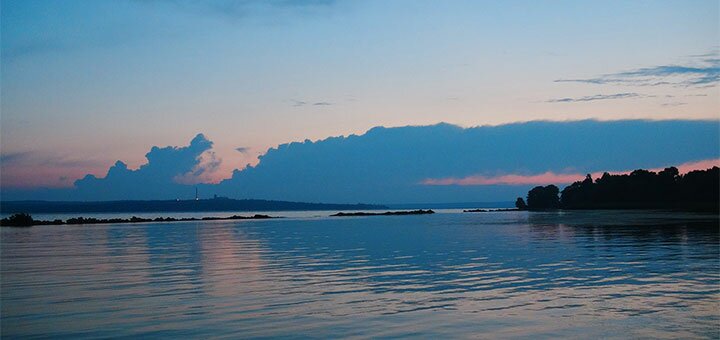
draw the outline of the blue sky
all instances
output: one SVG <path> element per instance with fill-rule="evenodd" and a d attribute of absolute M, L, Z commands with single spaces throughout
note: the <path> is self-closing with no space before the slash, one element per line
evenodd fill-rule
<path fill-rule="evenodd" d="M 718 1 L 328 1 L 186 1 L 182 0 L 92 1 L 2 1 L 2 33 L 0 142 L 4 161 L 0 188 L 70 187 L 87 173 L 102 177 L 118 159 L 134 170 L 146 162 L 144 155 L 154 145 L 181 146 L 200 132 L 213 142 L 212 154 L 202 154 L 209 171 L 198 173 L 198 181 L 217 181 L 231 177 L 232 171 L 257 162 L 267 149 L 283 143 L 362 133 L 375 126 L 427 125 L 446 122 L 466 127 L 538 120 L 700 119 L 717 121 L 720 96 L 718 89 L 720 27 Z"/>

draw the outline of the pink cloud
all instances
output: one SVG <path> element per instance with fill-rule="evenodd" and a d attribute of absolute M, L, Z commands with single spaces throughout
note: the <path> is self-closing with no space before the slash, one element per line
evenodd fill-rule
<path fill-rule="evenodd" d="M 460 178 L 453 178 L 425 179 L 420 183 L 424 185 L 458 185 L 462 186 L 485 185 L 530 185 L 553 184 L 566 184 L 581 180 L 586 176 L 586 174 L 576 173 L 562 173 L 546 172 L 541 174 L 529 175 L 509 174 L 497 176 L 488 176 L 476 175 Z M 684 163 L 680 165 L 676 166 L 680 173 L 685 173 L 695 170 L 703 170 L 720 165 L 720 158 L 700 161 Z M 608 172 L 612 174 L 628 174 L 633 170 L 624 171 Z M 602 176 L 603 172 L 596 172 L 591 174 L 594 179 Z M 658 172 L 664 169 L 662 168 L 649 169 L 652 171 Z"/>
<path fill-rule="evenodd" d="M 220 166 L 222 163 L 222 159 L 217 156 L 215 152 L 211 150 L 207 150 L 200 155 L 197 159 L 199 163 L 194 166 L 192 170 L 184 174 L 176 176 L 172 179 L 177 183 L 188 185 L 201 184 L 218 184 L 224 177 L 219 171 Z"/>
<path fill-rule="evenodd" d="M 680 173 L 686 173 L 690 171 L 697 170 L 703 170 L 711 168 L 714 166 L 720 166 L 720 158 L 716 159 L 704 160 L 701 161 L 684 163 L 678 166 L 677 167 Z M 653 171 L 659 171 L 663 169 L 653 169 Z"/>
<path fill-rule="evenodd" d="M 576 174 L 556 174 L 552 172 L 546 172 L 542 174 L 532 175 L 522 175 L 512 174 L 497 176 L 485 176 L 477 175 L 460 178 L 427 179 L 421 182 L 426 185 L 459 185 L 463 186 L 478 185 L 495 185 L 499 184 L 512 185 L 531 184 L 554 183 L 571 183 L 582 177 L 582 175 Z"/>

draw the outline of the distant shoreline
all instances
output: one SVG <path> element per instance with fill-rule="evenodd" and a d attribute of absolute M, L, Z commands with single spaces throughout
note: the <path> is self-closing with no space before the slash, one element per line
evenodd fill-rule
<path fill-rule="evenodd" d="M 508 212 L 519 211 L 523 211 L 523 210 L 516 208 L 500 208 L 498 209 L 469 209 L 463 210 L 463 212 L 468 213 L 487 212 Z"/>
<path fill-rule="evenodd" d="M 191 217 L 181 218 L 167 217 L 145 218 L 134 216 L 130 218 L 111 218 L 107 219 L 90 217 L 76 217 L 65 220 L 58 219 L 52 220 L 34 220 L 31 215 L 26 213 L 17 213 L 0 220 L 0 227 L 27 227 L 45 225 L 79 225 L 112 224 L 147 223 L 173 222 L 206 221 L 240 220 L 271 219 L 284 218 L 281 216 L 272 216 L 261 214 L 257 214 L 250 216 L 244 216 L 234 215 L 227 217 Z M 424 210 L 423 209 L 410 211 L 387 211 L 382 213 L 360 212 L 351 212 L 353 213 L 339 212 L 328 217 L 375 216 L 421 215 L 434 214 L 433 210 Z"/>
<path fill-rule="evenodd" d="M 176 212 L 211 212 L 234 211 L 301 211 L 324 210 L 370 210 L 389 209 L 384 205 L 359 203 L 355 204 L 314 203 L 251 199 L 233 199 L 220 197 L 209 199 L 187 200 L 132 200 L 110 201 L 6 201 L 0 202 L 0 213 L 6 214 L 21 213 L 37 214 L 46 213 L 140 213 L 155 212 L 159 213 Z"/>
<path fill-rule="evenodd" d="M 35 220 L 28 214 L 16 214 L 0 220 L 0 226 L 5 227 L 27 227 L 43 225 L 81 225 L 104 224 L 118 224 L 141 223 L 179 222 L 194 221 L 242 220 L 265 219 L 283 218 L 281 217 L 273 217 L 268 215 L 258 214 L 251 216 L 244 216 L 234 215 L 227 217 L 208 217 L 196 218 L 192 217 L 184 218 L 162 217 L 152 218 L 144 218 L 133 216 L 129 219 L 117 218 L 104 219 L 80 217 L 72 218 L 65 220 L 56 219 L 51 221 L 45 220 Z"/>
<path fill-rule="evenodd" d="M 389 211 L 381 213 L 357 212 L 350 213 L 340 212 L 330 215 L 330 217 L 346 217 L 369 216 L 388 216 L 411 215 L 419 215 L 432 214 L 436 213 L 431 209 L 425 210 L 419 209 L 421 210 L 405 211 Z"/>

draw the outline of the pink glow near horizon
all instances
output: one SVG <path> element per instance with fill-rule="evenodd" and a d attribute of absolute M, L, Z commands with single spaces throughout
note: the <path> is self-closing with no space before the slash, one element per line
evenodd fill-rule
<path fill-rule="evenodd" d="M 427 185 L 489 185 L 498 184 L 513 185 L 532 184 L 555 183 L 571 183 L 583 179 L 586 174 L 575 173 L 559 174 L 549 171 L 544 173 L 535 175 L 520 175 L 512 174 L 497 176 L 471 176 L 463 178 L 458 178 L 426 179 L 421 183 Z M 232 172 L 238 168 L 221 163 L 220 168 L 214 171 L 209 171 L 198 177 L 193 177 L 188 174 L 177 177 L 178 183 L 189 184 L 195 184 L 199 183 L 210 184 L 216 184 L 231 177 Z M 720 166 L 720 158 L 700 161 L 684 163 L 676 166 L 681 174 L 696 170 L 704 170 L 716 166 Z M 611 174 L 626 174 L 631 172 L 632 170 L 626 171 L 607 171 Z M 594 179 L 602 176 L 603 172 L 596 172 L 591 174 Z M 656 172 L 663 170 L 665 167 L 648 170 Z"/>
<path fill-rule="evenodd" d="M 508 184 L 512 185 L 550 183 L 570 183 L 578 179 L 579 174 L 556 174 L 552 172 L 545 172 L 545 173 L 534 175 L 521 175 L 513 174 L 497 176 L 485 176 L 477 175 L 460 178 L 425 179 L 421 182 L 425 185 L 459 185 L 463 186 L 480 185 L 485 185 Z"/>
<path fill-rule="evenodd" d="M 19 167 L 3 167 L 0 179 L 0 186 L 4 189 L 20 189 L 43 188 L 72 188 L 75 180 L 82 177 L 89 172 L 88 170 L 76 168 L 63 169 L 64 175 L 58 175 L 56 168 L 50 167 L 41 167 L 37 166 L 31 172 Z"/>
<path fill-rule="evenodd" d="M 458 185 L 462 186 L 485 185 L 509 185 L 550 184 L 566 184 L 581 180 L 587 175 L 585 174 L 575 173 L 559 174 L 549 171 L 541 174 L 529 175 L 508 174 L 497 176 L 488 176 L 476 175 L 460 178 L 455 178 L 425 179 L 420 183 L 424 185 Z M 676 166 L 681 174 L 696 170 L 703 170 L 720 165 L 720 158 L 700 161 L 684 163 Z M 629 174 L 632 170 L 624 171 L 607 171 L 611 174 Z M 594 179 L 602 176 L 603 172 L 590 173 Z M 657 172 L 663 170 L 666 167 L 650 169 L 650 171 Z"/>
<path fill-rule="evenodd" d="M 66 176 L 59 177 L 53 168 L 37 167 L 35 173 L 29 173 L 22 168 L 10 167 L 4 167 L 0 186 L 4 188 L 21 189 L 45 187 L 46 188 L 72 188 L 75 180 L 82 177 L 88 173 L 95 173 L 103 177 L 106 169 L 100 167 L 89 172 L 86 168 L 74 167 L 65 170 Z M 477 175 L 460 178 L 453 178 L 425 179 L 420 183 L 424 185 L 458 185 L 462 186 L 485 185 L 515 185 L 566 184 L 581 180 L 585 177 L 585 173 L 555 173 L 549 171 L 541 174 L 529 175 L 509 174 L 497 176 L 487 176 Z M 221 171 L 208 171 L 196 178 L 188 174 L 178 177 L 179 183 L 192 184 L 199 183 L 216 184 L 224 179 L 229 178 Z M 720 158 L 684 163 L 676 166 L 681 174 L 696 170 L 703 170 L 716 166 L 720 166 Z M 627 174 L 633 170 L 625 171 L 607 171 L 611 174 Z M 602 176 L 603 172 L 590 173 L 594 179 Z M 663 167 L 648 170 L 656 172 L 663 170 Z M 38 176 L 38 170 L 42 175 Z"/>
<path fill-rule="evenodd" d="M 704 160 L 701 161 L 684 163 L 680 165 L 676 166 L 681 174 L 683 174 L 695 170 L 703 170 L 711 168 L 714 166 L 720 166 L 720 158 L 716 159 Z M 660 171 L 664 168 L 659 168 L 657 169 L 653 169 L 650 171 Z"/>

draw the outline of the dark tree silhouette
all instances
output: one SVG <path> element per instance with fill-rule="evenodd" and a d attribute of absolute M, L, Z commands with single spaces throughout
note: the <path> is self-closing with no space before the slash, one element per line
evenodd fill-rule
<path fill-rule="evenodd" d="M 21 226 L 33 226 L 34 222 L 33 218 L 29 214 L 23 213 L 19 213 L 9 216 L 11 217 L 4 218 L 0 221 L 0 225 L 5 226 L 14 226 L 16 227 Z"/>
<path fill-rule="evenodd" d="M 520 210 L 526 210 L 528 209 L 527 205 L 522 197 L 518 197 L 515 203 L 516 208 Z"/>
<path fill-rule="evenodd" d="M 670 209 L 693 210 L 712 210 L 716 211 L 720 209 L 720 168 L 716 167 L 705 170 L 692 171 L 684 175 L 680 175 L 678 169 L 674 167 L 669 167 L 657 173 L 640 169 L 625 175 L 612 175 L 605 173 L 593 182 L 592 178 L 588 174 L 585 180 L 576 182 L 563 189 L 560 206 L 564 209 Z"/>
<path fill-rule="evenodd" d="M 529 210 L 547 210 L 558 209 L 560 206 L 560 202 L 558 196 L 559 190 L 557 186 L 553 185 L 544 186 L 538 186 L 532 189 L 528 192 L 527 201 L 527 205 Z"/>

